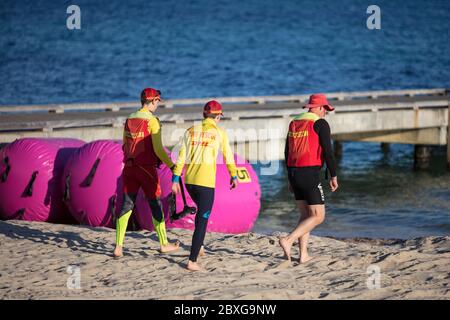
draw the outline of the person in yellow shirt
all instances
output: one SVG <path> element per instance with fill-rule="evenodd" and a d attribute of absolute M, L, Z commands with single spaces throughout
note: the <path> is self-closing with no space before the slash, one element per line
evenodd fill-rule
<path fill-rule="evenodd" d="M 156 169 L 163 161 L 169 168 L 174 169 L 174 164 L 163 148 L 161 136 L 161 127 L 158 118 L 153 115 L 156 110 L 161 99 L 161 92 L 152 88 L 145 88 L 141 94 L 141 100 L 142 108 L 130 115 L 127 119 L 124 128 L 123 142 L 124 160 L 124 168 L 122 173 L 124 198 L 122 208 L 119 216 L 116 221 L 116 247 L 114 251 L 114 257 L 120 257 L 123 255 L 122 250 L 125 234 L 130 216 L 134 207 L 137 195 L 141 187 L 148 200 L 152 213 L 152 221 L 160 243 L 160 249 L 162 253 L 176 251 L 179 247 L 179 242 L 172 244 L 167 240 L 164 216 L 159 198 L 161 194 L 160 184 Z"/>
<path fill-rule="evenodd" d="M 233 155 L 229 143 L 227 133 L 217 126 L 223 114 L 221 104 L 214 100 L 207 102 L 204 108 L 203 113 L 204 119 L 201 124 L 189 128 L 184 135 L 179 152 L 176 164 L 173 171 L 172 188 L 172 192 L 176 194 L 180 192 L 180 186 L 179 181 L 183 168 L 186 163 L 185 180 L 186 189 L 197 206 L 197 211 L 195 221 L 195 229 L 193 234 L 191 250 L 187 265 L 187 269 L 191 271 L 199 271 L 204 269 L 197 262 L 198 256 L 202 249 L 209 218 L 213 205 L 216 180 L 216 163 L 219 149 L 222 152 L 224 160 L 231 177 L 230 184 L 233 190 L 237 185 L 237 170 L 234 161 Z"/>

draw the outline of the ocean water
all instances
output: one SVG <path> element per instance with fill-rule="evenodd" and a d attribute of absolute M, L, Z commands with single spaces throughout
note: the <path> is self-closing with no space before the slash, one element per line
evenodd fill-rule
<path fill-rule="evenodd" d="M 218 96 L 277 95 L 322 92 L 412 88 L 450 87 L 450 43 L 449 38 L 450 2 L 446 0 L 433 0 L 375 1 L 381 9 L 381 30 L 368 30 L 366 26 L 367 8 L 372 2 L 357 0 L 328 1 L 320 0 L 214 0 L 136 0 L 132 1 L 102 0 L 50 1 L 1 0 L 0 5 L 0 104 L 25 104 L 122 101 L 138 100 L 142 87 L 151 86 L 161 89 L 165 98 L 178 98 Z M 81 30 L 68 30 L 66 26 L 67 6 L 77 4 L 81 10 Z"/>
<path fill-rule="evenodd" d="M 331 193 L 325 174 L 321 175 L 326 205 L 326 221 L 312 232 L 316 235 L 330 236 L 343 238 L 356 237 L 406 239 L 434 235 L 450 235 L 450 172 L 445 171 L 446 155 L 446 147 L 437 147 L 432 149 L 433 156 L 430 170 L 419 172 L 413 171 L 413 161 L 414 147 L 410 145 L 391 144 L 388 152 L 383 152 L 379 143 L 355 142 L 348 142 L 343 144 L 343 156 L 338 161 L 338 176 L 339 188 L 335 193 Z M 286 171 L 282 169 L 274 176 L 259 175 L 262 192 L 262 210 L 253 231 L 267 234 L 275 232 L 291 232 L 295 227 L 299 217 L 293 195 L 288 192 Z"/>
<path fill-rule="evenodd" d="M 368 30 L 366 26 L 367 8 L 372 2 L 357 0 L 328 1 L 320 0 L 226 0 L 107 1 L 103 0 L 49 1 L 1 0 L 0 8 L 0 105 L 27 104 L 137 101 L 143 87 L 151 86 L 161 89 L 164 98 L 185 98 L 217 96 L 279 95 L 317 92 L 450 87 L 450 2 L 446 0 L 423 1 L 417 0 L 392 1 L 380 0 L 375 3 L 381 8 L 381 30 Z M 442 149 L 436 150 L 431 171 L 420 173 L 412 172 L 412 145 L 392 145 L 390 154 L 384 154 L 377 143 L 347 143 L 339 166 L 340 190 L 334 194 L 327 193 L 327 220 L 315 233 L 336 236 L 399 237 L 404 238 L 435 234 L 450 234 L 450 175 L 444 171 L 445 157 Z M 260 176 L 263 193 L 262 211 L 254 230 L 259 232 L 290 231 L 297 218 L 294 202 L 287 191 L 285 173 L 281 171 L 275 176 Z M 77 4 L 81 10 L 81 30 L 67 30 L 67 6 Z"/>

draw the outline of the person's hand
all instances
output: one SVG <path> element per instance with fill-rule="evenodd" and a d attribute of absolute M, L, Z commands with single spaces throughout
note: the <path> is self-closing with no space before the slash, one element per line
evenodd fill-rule
<path fill-rule="evenodd" d="M 178 182 L 173 182 L 172 185 L 172 192 L 173 194 L 177 194 L 181 192 L 180 185 Z"/>
<path fill-rule="evenodd" d="M 338 188 L 338 184 L 337 177 L 332 177 L 330 181 L 330 187 L 332 192 L 335 192 Z"/>
<path fill-rule="evenodd" d="M 237 187 L 237 179 L 238 181 L 237 177 L 231 177 L 230 182 L 230 190 L 231 190 Z"/>

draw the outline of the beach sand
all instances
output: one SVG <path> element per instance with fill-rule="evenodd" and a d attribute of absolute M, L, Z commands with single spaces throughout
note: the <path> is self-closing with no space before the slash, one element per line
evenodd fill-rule
<path fill-rule="evenodd" d="M 180 229 L 168 230 L 169 239 L 182 241 L 182 251 L 169 255 L 163 255 L 158 252 L 159 245 L 154 232 L 128 232 L 125 241 L 125 256 L 117 261 L 111 257 L 116 232 L 112 229 L 18 221 L 0 222 L 0 299 L 7 299 L 450 299 L 450 237 L 431 237 L 408 240 L 377 240 L 355 239 L 340 240 L 310 236 L 310 252 L 316 258 L 305 265 L 283 260 L 276 235 L 266 236 L 253 233 L 234 235 L 208 233 L 205 242 L 207 255 L 199 260 L 208 272 L 191 273 L 184 269 L 188 257 L 192 232 Z M 67 270 L 70 265 L 79 267 L 80 289 L 70 289 L 66 286 L 76 284 Z M 368 269 L 372 265 L 378 266 L 380 271 L 380 287 L 375 289 L 377 283 Z M 298 259 L 298 245 L 293 250 L 293 259 Z"/>

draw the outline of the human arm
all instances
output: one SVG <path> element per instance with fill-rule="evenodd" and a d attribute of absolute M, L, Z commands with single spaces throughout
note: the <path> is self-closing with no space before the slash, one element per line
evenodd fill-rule
<path fill-rule="evenodd" d="M 177 160 L 175 166 L 173 170 L 172 185 L 172 192 L 176 194 L 181 191 L 180 190 L 180 186 L 179 181 L 184 165 L 185 165 L 187 149 L 189 142 L 189 134 L 187 130 L 186 132 L 182 139 L 180 148 L 178 154 Z"/>
<path fill-rule="evenodd" d="M 154 151 L 158 158 L 170 168 L 171 168 L 175 165 L 174 164 L 164 149 L 162 142 L 161 127 L 159 120 L 155 117 L 149 121 L 149 125 L 148 129 L 151 134 L 152 143 Z"/>
<path fill-rule="evenodd" d="M 314 131 L 318 134 L 319 138 L 319 143 L 322 147 L 324 159 L 328 169 L 331 175 L 330 183 L 330 187 L 333 193 L 338 188 L 337 173 L 337 167 L 331 144 L 331 132 L 330 127 L 327 121 L 322 119 L 316 121 L 314 125 Z"/>
<path fill-rule="evenodd" d="M 285 142 L 284 156 L 285 162 L 286 171 L 288 168 L 288 164 L 289 146 L 289 137 L 287 134 Z M 289 181 L 289 179 L 287 179 L 288 181 L 288 189 L 290 193 L 293 193 L 293 190 L 291 185 Z"/>
<path fill-rule="evenodd" d="M 234 157 L 229 144 L 228 134 L 224 131 L 222 131 L 221 134 L 222 139 L 221 144 L 221 149 L 225 163 L 226 163 L 227 169 L 231 177 L 230 182 L 230 189 L 232 189 L 236 188 L 238 179 L 237 178 L 237 169 L 234 161 Z"/>

